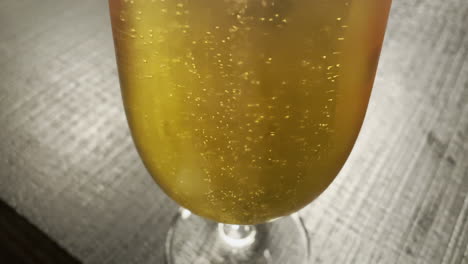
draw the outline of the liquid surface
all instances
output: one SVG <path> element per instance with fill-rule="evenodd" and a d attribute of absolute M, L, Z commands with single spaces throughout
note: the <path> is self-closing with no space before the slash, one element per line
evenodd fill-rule
<path fill-rule="evenodd" d="M 150 173 L 166 193 L 181 205 L 197 214 L 221 222 L 235 224 L 255 224 L 292 213 L 309 203 L 325 189 L 339 172 L 351 150 L 363 121 L 376 69 L 390 4 L 390 0 L 191 0 L 110 0 L 112 23 L 124 104 L 132 134 L 140 154 Z"/>

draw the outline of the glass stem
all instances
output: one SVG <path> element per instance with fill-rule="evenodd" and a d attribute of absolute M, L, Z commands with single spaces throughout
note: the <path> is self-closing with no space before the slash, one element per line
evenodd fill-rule
<path fill-rule="evenodd" d="M 218 223 L 218 233 L 222 240 L 230 246 L 235 248 L 239 248 L 251 246 L 255 241 L 257 231 L 255 225 L 234 225 Z"/>

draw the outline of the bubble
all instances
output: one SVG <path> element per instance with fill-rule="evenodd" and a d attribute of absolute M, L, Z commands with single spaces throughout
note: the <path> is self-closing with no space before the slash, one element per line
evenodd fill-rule
<path fill-rule="evenodd" d="M 229 30 L 229 32 L 233 33 L 238 31 L 239 28 L 237 26 L 233 25 Z"/>
<path fill-rule="evenodd" d="M 306 67 L 310 65 L 310 61 L 306 60 L 303 60 L 302 59 L 301 64 L 302 67 Z"/>

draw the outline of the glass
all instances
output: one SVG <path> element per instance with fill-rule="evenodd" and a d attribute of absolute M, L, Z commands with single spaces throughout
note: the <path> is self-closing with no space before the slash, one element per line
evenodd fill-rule
<path fill-rule="evenodd" d="M 166 242 L 166 255 L 168 263 L 306 263 L 308 256 L 308 237 L 300 218 L 294 213 L 312 201 L 330 184 L 345 162 L 357 137 L 364 118 L 378 62 L 391 0 L 113 0 L 109 0 L 119 74 L 125 110 L 134 141 L 145 166 L 163 191 L 184 208 L 175 219 Z"/>

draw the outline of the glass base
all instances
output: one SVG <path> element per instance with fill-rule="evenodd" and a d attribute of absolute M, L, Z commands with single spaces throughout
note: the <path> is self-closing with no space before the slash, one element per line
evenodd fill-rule
<path fill-rule="evenodd" d="M 297 214 L 282 218 L 263 224 L 252 226 L 227 225 L 214 222 L 195 215 L 186 209 L 182 209 L 174 220 L 166 238 L 166 263 L 171 264 L 244 264 L 280 264 L 299 264 L 308 263 L 309 251 L 308 235 L 303 223 Z"/>

